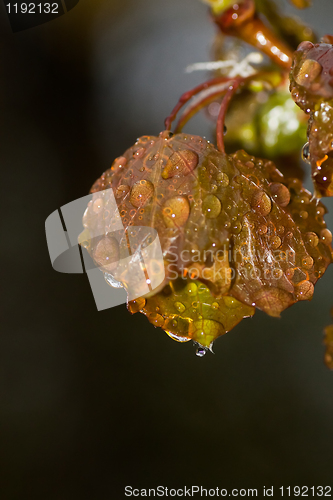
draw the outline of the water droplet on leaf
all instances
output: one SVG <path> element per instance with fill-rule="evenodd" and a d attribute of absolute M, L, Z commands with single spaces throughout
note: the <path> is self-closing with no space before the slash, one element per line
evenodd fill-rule
<path fill-rule="evenodd" d="M 207 195 L 203 201 L 202 208 L 204 215 L 208 218 L 215 218 L 220 214 L 222 206 L 220 200 L 214 195 L 209 194 L 211 195 Z"/>
<path fill-rule="evenodd" d="M 153 184 L 149 181 L 145 180 L 141 180 L 136 182 L 132 188 L 130 197 L 130 201 L 133 206 L 137 208 L 144 206 L 148 202 L 152 196 L 154 192 Z"/>
<path fill-rule="evenodd" d="M 313 232 L 308 232 L 306 235 L 307 240 L 309 244 L 313 247 L 317 247 L 319 243 L 319 238 L 317 234 Z"/>
<path fill-rule="evenodd" d="M 175 305 L 175 307 L 180 313 L 184 312 L 186 308 L 185 307 L 183 303 L 179 302 L 175 302 L 174 307 Z"/>
<path fill-rule="evenodd" d="M 101 238 L 94 249 L 93 254 L 93 258 L 96 264 L 104 270 L 111 272 L 118 266 L 119 258 L 119 248 L 118 241 L 114 238 L 107 235 Z"/>
<path fill-rule="evenodd" d="M 199 159 L 197 153 L 191 150 L 181 150 L 173 153 L 168 160 L 161 174 L 163 179 L 167 179 L 171 178 L 175 176 L 185 176 L 194 170 L 198 163 Z"/>
<path fill-rule="evenodd" d="M 275 182 L 270 184 L 269 188 L 273 199 L 279 206 L 284 207 L 285 207 L 290 203 L 291 195 L 288 188 L 284 185 L 280 183 L 275 183 Z"/>
<path fill-rule="evenodd" d="M 259 191 L 259 190 L 254 193 L 254 194 L 251 201 L 251 205 L 254 211 L 259 214 L 264 216 L 268 215 L 271 211 L 272 207 L 272 203 L 270 197 L 263 191 Z"/>
<path fill-rule="evenodd" d="M 164 221 L 167 227 L 172 228 L 181 227 L 185 224 L 188 219 L 190 212 L 190 208 L 188 200 L 185 197 L 180 196 L 174 197 L 166 201 L 162 212 Z"/>

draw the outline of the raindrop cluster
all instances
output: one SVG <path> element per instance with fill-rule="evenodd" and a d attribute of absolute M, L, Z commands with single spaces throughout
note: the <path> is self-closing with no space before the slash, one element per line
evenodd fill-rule
<path fill-rule="evenodd" d="M 249 155 L 242 150 L 230 155 L 219 152 L 213 145 L 201 137 L 164 131 L 157 137 L 143 136 L 110 167 L 92 186 L 93 197 L 83 217 L 84 230 L 80 237 L 80 242 L 92 256 L 95 262 L 108 277 L 107 281 L 113 286 L 111 277 L 126 288 L 133 264 L 137 259 L 136 252 L 149 243 L 145 229 L 152 228 L 157 231 L 163 252 L 164 282 L 155 290 L 127 303 L 130 313 L 143 312 L 154 326 L 163 328 L 173 339 L 182 342 L 193 340 L 198 346 L 198 355 L 202 356 L 212 345 L 215 339 L 233 329 L 243 318 L 253 316 L 256 307 L 273 316 L 279 316 L 282 311 L 296 302 L 312 299 L 315 283 L 324 274 L 332 258 L 332 236 L 324 223 L 325 207 L 308 192 L 297 179 L 286 179 L 271 161 L 260 159 Z M 129 255 L 129 239 L 135 235 L 136 246 L 127 261 L 127 268 L 116 263 Z M 117 204 L 116 215 L 103 193 L 112 188 Z M 160 263 L 155 262 L 156 274 L 161 273 Z"/>
<path fill-rule="evenodd" d="M 332 37 L 326 36 L 321 43 L 314 44 L 308 41 L 302 42 L 294 54 L 292 67 L 290 75 L 290 87 L 291 95 L 297 105 L 309 115 L 308 130 L 308 143 L 304 146 L 302 154 L 304 160 L 311 164 L 312 176 L 317 197 L 326 196 L 333 196 L 333 52 Z"/>

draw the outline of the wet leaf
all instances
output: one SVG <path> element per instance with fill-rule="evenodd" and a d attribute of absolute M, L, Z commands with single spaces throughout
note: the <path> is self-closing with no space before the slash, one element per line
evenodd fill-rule
<path fill-rule="evenodd" d="M 175 281 L 171 281 L 162 291 L 146 299 L 140 310 L 149 320 L 153 325 L 161 327 L 175 340 L 180 342 L 192 340 L 204 347 L 209 348 L 216 338 L 228 332 L 236 326 L 243 318 L 253 316 L 255 309 L 242 303 L 230 296 L 226 296 L 216 299 L 203 283 L 193 280 L 185 280 L 180 278 Z M 128 304 L 129 312 L 137 312 L 137 305 L 135 301 Z"/>
<path fill-rule="evenodd" d="M 324 223 L 325 208 L 296 180 L 286 180 L 271 161 L 254 158 L 242 151 L 229 155 L 217 151 L 214 146 L 201 137 L 182 134 L 173 135 L 163 131 L 159 137 L 141 137 L 92 187 L 94 196 L 84 216 L 86 247 L 102 270 L 127 286 L 147 237 L 147 227 L 157 231 L 162 249 L 165 278 L 159 287 L 128 303 L 130 312 L 143 312 L 152 323 L 180 339 L 192 339 L 207 348 L 219 336 L 230 330 L 244 317 L 253 316 L 255 306 L 273 316 L 278 316 L 285 309 L 296 302 L 312 298 L 315 283 L 324 273 L 332 258 L 331 235 Z M 107 208 L 102 210 L 100 190 L 113 189 L 123 229 L 113 230 L 113 224 L 117 221 Z M 115 261 L 128 253 L 128 239 L 135 230 L 137 249 L 133 248 L 126 267 L 116 266 Z M 102 238 L 95 238 L 96 227 L 103 228 Z"/>
<path fill-rule="evenodd" d="M 230 293 L 242 302 L 255 305 L 271 316 L 279 316 L 282 311 L 297 301 L 311 299 L 313 294 L 313 286 L 324 273 L 332 259 L 331 234 L 326 228 L 324 220 L 325 208 L 318 200 L 312 198 L 311 193 L 304 189 L 298 179 L 285 179 L 272 162 L 249 157 L 245 153 L 240 151 L 233 156 L 234 165 L 241 172 L 237 177 L 241 197 L 250 201 L 251 210 L 242 217 L 242 229 L 233 239 L 236 276 Z"/>
<path fill-rule="evenodd" d="M 292 98 L 310 116 L 308 128 L 308 138 L 309 142 L 305 147 L 303 158 L 311 164 L 313 180 L 317 197 L 333 195 L 333 45 L 329 43 L 319 43 L 314 45 L 310 42 L 302 42 L 294 54 L 292 69 L 290 75 L 290 87 Z M 332 41 L 330 36 L 325 39 Z"/>

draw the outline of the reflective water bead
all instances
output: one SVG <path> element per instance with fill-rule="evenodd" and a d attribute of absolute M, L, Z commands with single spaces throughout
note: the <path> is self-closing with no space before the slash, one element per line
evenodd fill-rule
<path fill-rule="evenodd" d="M 123 156 L 116 158 L 113 163 L 111 167 L 112 170 L 116 170 L 117 169 L 122 168 L 126 165 L 127 161 L 127 159 Z"/>
<path fill-rule="evenodd" d="M 183 313 L 184 312 L 186 308 L 184 304 L 180 302 L 176 302 L 175 301 L 174 306 L 178 312 Z"/>
<path fill-rule="evenodd" d="M 306 238 L 309 244 L 313 247 L 317 247 L 319 243 L 319 238 L 317 234 L 313 232 L 310 232 L 306 233 Z"/>
<path fill-rule="evenodd" d="M 288 188 L 283 184 L 274 182 L 269 185 L 269 188 L 273 199 L 279 206 L 284 207 L 285 207 L 290 203 L 291 195 Z"/>
<path fill-rule="evenodd" d="M 201 357 L 205 356 L 207 350 L 206 349 L 202 347 L 198 347 L 196 350 L 196 356 Z"/>
<path fill-rule="evenodd" d="M 185 149 L 173 153 L 168 160 L 161 174 L 163 179 L 168 179 L 175 176 L 187 175 L 194 170 L 198 163 L 199 159 L 197 153 L 191 150 Z"/>
<path fill-rule="evenodd" d="M 164 221 L 167 227 L 172 228 L 181 227 L 185 224 L 188 219 L 190 212 L 190 207 L 187 198 L 182 196 L 178 196 L 167 200 L 162 211 Z"/>
<path fill-rule="evenodd" d="M 278 236 L 272 236 L 270 239 L 270 245 L 274 250 L 279 248 L 281 246 L 282 242 L 280 237 Z"/>
<path fill-rule="evenodd" d="M 306 256 L 308 257 L 303 258 L 302 263 L 302 267 L 306 269 L 311 269 L 314 263 L 314 261 L 311 256 Z"/>
<path fill-rule="evenodd" d="M 204 215 L 208 218 L 215 218 L 220 214 L 222 207 L 220 200 L 214 195 L 209 194 L 205 197 L 203 201 L 202 207 Z"/>
<path fill-rule="evenodd" d="M 121 184 L 121 186 L 120 184 L 116 190 L 115 197 L 118 199 L 125 196 L 130 190 L 130 187 L 127 185 L 125 185 Z"/>
<path fill-rule="evenodd" d="M 251 206 L 255 212 L 259 214 L 264 216 L 268 215 L 271 211 L 272 207 L 272 203 L 270 197 L 263 191 L 258 191 L 260 190 L 256 191 L 252 197 L 251 202 Z"/>
<path fill-rule="evenodd" d="M 295 79 L 298 84 L 302 86 L 306 86 L 312 83 L 321 73 L 323 68 L 319 62 L 315 60 L 310 59 L 306 59 L 303 63 L 295 76 Z"/>
<path fill-rule="evenodd" d="M 131 204 L 137 208 L 144 206 L 149 200 L 152 196 L 154 192 L 153 184 L 149 181 L 145 180 L 141 180 L 136 182 L 132 188 L 131 192 L 130 199 Z"/>
<path fill-rule="evenodd" d="M 261 235 L 265 235 L 267 233 L 268 229 L 267 225 L 263 224 L 258 227 L 258 234 Z"/>
<path fill-rule="evenodd" d="M 137 158 L 141 158 L 144 154 L 146 150 L 146 149 L 142 147 L 138 149 L 133 153 L 133 157 Z"/>
<path fill-rule="evenodd" d="M 107 235 L 107 236 L 101 238 L 97 244 L 93 252 L 93 258 L 96 264 L 106 270 L 111 272 L 118 266 L 119 258 L 119 248 L 118 241 L 114 238 Z"/>
<path fill-rule="evenodd" d="M 92 210 L 96 213 L 100 213 L 103 208 L 103 199 L 101 198 L 99 198 L 93 201 Z"/>
<path fill-rule="evenodd" d="M 310 163 L 310 155 L 309 142 L 308 142 L 303 146 L 302 151 L 302 158 L 304 162 Z"/>
<path fill-rule="evenodd" d="M 285 231 L 285 227 L 283 225 L 279 225 L 277 228 L 277 232 L 279 236 L 283 236 L 283 235 Z"/>
<path fill-rule="evenodd" d="M 189 283 L 186 288 L 186 292 L 190 295 L 195 295 L 197 292 L 197 285 L 194 283 Z"/>
<path fill-rule="evenodd" d="M 228 186 L 230 182 L 229 178 L 227 174 L 222 172 L 219 172 L 216 177 L 216 179 L 219 183 L 221 187 L 226 187 Z"/>
<path fill-rule="evenodd" d="M 327 229 L 323 229 L 320 234 L 320 238 L 322 242 L 328 245 L 330 245 L 332 242 L 332 235 L 331 231 Z"/>
<path fill-rule="evenodd" d="M 295 286 L 295 291 L 296 295 L 299 300 L 309 300 L 313 297 L 314 291 L 314 285 L 309 281 L 303 281 L 301 282 Z"/>
<path fill-rule="evenodd" d="M 230 229 L 233 234 L 239 234 L 241 231 L 243 226 L 242 225 L 241 221 L 237 220 L 231 224 Z"/>

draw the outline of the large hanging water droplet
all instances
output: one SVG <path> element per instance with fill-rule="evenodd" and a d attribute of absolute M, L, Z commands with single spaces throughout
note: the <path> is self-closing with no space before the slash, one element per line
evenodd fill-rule
<path fill-rule="evenodd" d="M 207 351 L 208 350 L 203 347 L 198 347 L 195 352 L 196 356 L 201 357 L 205 356 L 205 355 Z"/>

